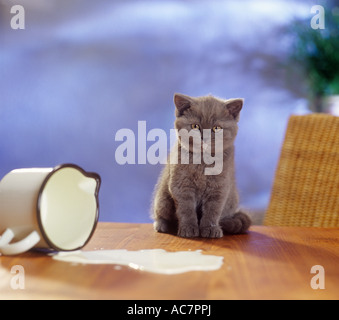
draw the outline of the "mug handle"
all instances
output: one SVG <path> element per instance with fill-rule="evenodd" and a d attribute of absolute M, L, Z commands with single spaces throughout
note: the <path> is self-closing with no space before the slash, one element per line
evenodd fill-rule
<path fill-rule="evenodd" d="M 15 243 L 11 244 L 8 243 L 14 238 L 14 232 L 10 229 L 8 227 L 2 235 L 0 239 L 0 253 L 6 255 L 13 255 L 22 253 L 29 250 L 35 246 L 40 240 L 40 237 L 37 231 L 35 231 L 31 232 L 28 236 L 21 240 Z"/>

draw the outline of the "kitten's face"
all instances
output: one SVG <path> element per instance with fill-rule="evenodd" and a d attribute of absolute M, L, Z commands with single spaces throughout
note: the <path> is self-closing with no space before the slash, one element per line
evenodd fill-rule
<path fill-rule="evenodd" d="M 200 137 L 206 144 L 202 143 L 201 152 L 207 145 L 211 148 L 211 152 L 214 153 L 215 139 L 222 138 L 224 150 L 233 145 L 237 133 L 238 127 L 237 123 L 239 119 L 239 113 L 243 104 L 243 100 L 239 99 L 221 100 L 210 96 L 194 98 L 179 94 L 174 94 L 174 100 L 176 107 L 176 113 L 175 128 L 178 130 L 185 129 L 192 135 L 199 135 Z M 180 139 L 181 145 L 192 152 L 193 152 L 193 144 L 186 145 L 186 140 Z"/>

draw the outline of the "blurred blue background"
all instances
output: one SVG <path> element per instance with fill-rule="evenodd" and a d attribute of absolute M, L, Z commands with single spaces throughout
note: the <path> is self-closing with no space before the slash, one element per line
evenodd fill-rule
<path fill-rule="evenodd" d="M 122 143 L 115 140 L 115 133 L 123 127 L 137 131 L 138 121 L 146 120 L 147 131 L 158 127 L 169 133 L 174 121 L 173 93 L 178 92 L 194 96 L 211 94 L 224 98 L 244 97 L 245 103 L 241 116 L 236 144 L 236 171 L 242 206 L 254 213 L 262 213 L 267 205 L 288 117 L 293 113 L 306 113 L 308 103 L 299 80 L 289 78 L 285 65 L 290 48 L 290 37 L 286 31 L 292 18 L 310 16 L 311 1 L 159 1 L 127 0 L 123 1 L 85 0 L 24 0 L 9 1 L 1 0 L 0 8 L 0 177 L 15 168 L 30 167 L 52 167 L 61 163 L 75 163 L 87 170 L 99 173 L 102 178 L 100 197 L 100 220 L 120 222 L 150 222 L 149 211 L 153 190 L 162 165 L 118 165 L 115 159 L 115 150 Z M 10 9 L 16 3 L 25 7 L 25 30 L 12 30 L 10 26 L 11 14 Z"/>

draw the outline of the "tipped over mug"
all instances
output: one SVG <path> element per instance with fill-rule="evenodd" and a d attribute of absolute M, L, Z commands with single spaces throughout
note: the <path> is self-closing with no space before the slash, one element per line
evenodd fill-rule
<path fill-rule="evenodd" d="M 78 166 L 73 164 L 63 164 L 53 168 L 35 168 L 17 169 L 10 172 L 0 181 L 0 231 L 2 235 L 0 239 L 0 253 L 6 255 L 18 254 L 29 250 L 34 247 L 62 251 L 68 251 L 79 250 L 89 241 L 96 227 L 99 213 L 99 205 L 98 196 L 101 180 L 99 174 L 86 172 Z"/>

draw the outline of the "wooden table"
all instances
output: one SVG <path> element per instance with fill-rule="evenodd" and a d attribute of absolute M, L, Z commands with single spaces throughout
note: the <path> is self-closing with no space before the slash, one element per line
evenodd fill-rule
<path fill-rule="evenodd" d="M 84 250 L 107 249 L 122 249 L 135 250 L 160 248 L 170 251 L 197 250 L 202 249 L 203 253 L 224 256 L 224 265 L 217 271 L 198 271 L 174 275 L 159 275 L 136 270 L 124 266 L 118 269 L 113 265 L 73 265 L 69 263 L 54 260 L 44 253 L 30 252 L 16 256 L 0 256 L 0 299 L 7 299 L 216 299 L 339 299 L 339 228 L 266 227 L 262 226 L 252 226 L 248 234 L 224 237 L 220 239 L 184 239 L 166 234 L 155 233 L 151 224 L 99 223 L 95 234 Z M 311 284 L 312 277 L 321 275 L 319 273 L 311 274 L 311 268 L 316 265 L 321 265 L 325 272 L 325 289 L 312 289 Z M 12 289 L 20 284 L 19 277 L 20 273 L 15 265 L 21 267 L 24 272 L 24 289 Z"/>

